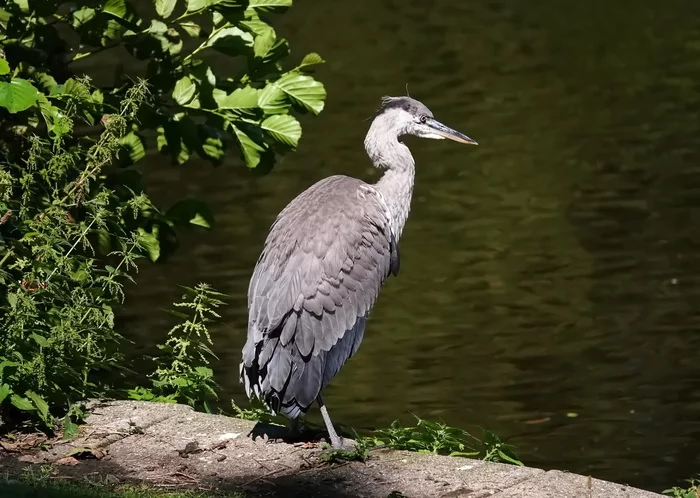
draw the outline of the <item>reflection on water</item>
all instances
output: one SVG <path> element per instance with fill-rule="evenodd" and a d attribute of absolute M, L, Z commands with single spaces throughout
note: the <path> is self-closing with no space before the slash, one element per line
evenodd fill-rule
<path fill-rule="evenodd" d="M 325 398 L 335 419 L 357 428 L 383 426 L 410 411 L 463 427 L 483 425 L 512 440 L 528 464 L 565 469 L 660 490 L 696 473 L 700 467 L 700 363 L 697 359 L 700 333 L 700 2 L 670 0 L 663 5 L 649 0 L 566 2 L 529 0 L 473 2 L 403 0 L 338 2 L 299 0 L 278 26 L 290 38 L 296 58 L 317 49 L 329 62 L 318 71 L 329 92 L 327 108 L 319 118 L 306 120 L 300 151 L 285 158 L 266 178 L 250 175 L 235 157 L 219 170 L 200 163 L 177 169 L 155 161 L 147 175 L 157 200 L 193 195 L 209 200 L 218 216 L 214 233 L 187 235 L 181 251 L 165 266 L 143 267 L 125 314 L 126 335 L 158 342 L 166 329 L 167 315 L 153 313 L 178 297 L 177 285 L 206 281 L 230 295 L 222 324 L 214 330 L 218 378 L 227 396 L 243 400 L 236 373 L 246 326 L 245 291 L 269 224 L 282 207 L 312 182 L 336 172 L 376 179 L 361 145 L 368 122 L 382 95 L 408 92 L 428 105 L 439 119 L 477 139 L 478 148 L 442 142 L 410 140 L 418 168 L 414 205 L 402 241 L 402 273 L 384 288 L 359 352 L 329 388 Z"/>

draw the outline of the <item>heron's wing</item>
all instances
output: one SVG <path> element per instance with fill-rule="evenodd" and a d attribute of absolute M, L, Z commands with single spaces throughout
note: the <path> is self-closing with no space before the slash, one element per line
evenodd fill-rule
<path fill-rule="evenodd" d="M 373 188 L 356 179 L 342 176 L 333 176 L 314 185 L 291 202 L 280 214 L 271 229 L 250 283 L 248 299 L 249 309 L 248 341 L 244 347 L 241 374 L 248 391 L 254 391 L 262 398 L 270 401 L 275 410 L 280 409 L 293 416 L 306 410 L 349 357 L 355 353 L 362 339 L 367 315 L 375 302 L 381 285 L 391 273 L 397 274 L 399 267 L 398 247 L 391 226 L 391 215 L 380 194 Z"/>

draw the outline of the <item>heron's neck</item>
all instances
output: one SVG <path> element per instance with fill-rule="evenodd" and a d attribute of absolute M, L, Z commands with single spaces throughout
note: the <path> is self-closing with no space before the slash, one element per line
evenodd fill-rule
<path fill-rule="evenodd" d="M 375 187 L 383 196 L 393 217 L 393 228 L 396 239 L 400 238 L 402 232 L 409 213 L 415 177 L 415 162 L 408 148 L 397 139 L 396 135 L 379 136 L 373 126 L 365 139 L 365 145 L 367 152 L 375 166 L 386 171 L 381 179 L 376 183 Z"/>
<path fill-rule="evenodd" d="M 404 170 L 391 170 L 386 171 L 382 178 L 376 183 L 375 188 L 381 192 L 384 197 L 393 216 L 393 227 L 396 239 L 399 239 L 401 235 L 409 213 L 414 184 L 415 170 L 413 166 Z"/>

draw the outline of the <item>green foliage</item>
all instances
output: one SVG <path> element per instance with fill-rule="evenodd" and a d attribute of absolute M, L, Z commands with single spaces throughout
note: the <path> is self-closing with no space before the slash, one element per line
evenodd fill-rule
<path fill-rule="evenodd" d="M 272 414 L 264 405 L 261 401 L 256 398 L 250 399 L 249 408 L 242 408 L 237 405 L 233 399 L 231 402 L 234 417 L 242 419 L 266 423 L 271 423 L 279 425 L 285 425 L 281 416 Z"/>
<path fill-rule="evenodd" d="M 452 456 L 457 456 L 479 458 L 486 461 L 509 463 L 522 466 L 522 463 L 515 454 L 513 447 L 501 441 L 499 437 L 493 433 L 482 428 L 483 438 L 478 438 L 463 429 L 451 427 L 443 423 L 425 420 L 414 415 L 417 421 L 415 426 L 402 428 L 396 420 L 391 427 L 374 431 L 370 438 L 376 445 L 383 445 L 389 448 Z"/>
<path fill-rule="evenodd" d="M 147 84 L 143 81 L 130 88 L 118 112 L 112 115 L 101 134 L 94 139 L 77 144 L 71 143 L 72 123 L 84 119 L 71 94 L 49 113 L 58 116 L 52 137 L 43 138 L 35 134 L 21 140 L 26 152 L 10 163 L 13 153 L 6 154 L 0 168 L 8 184 L 8 192 L 0 200 L 0 212 L 4 213 L 0 246 L 0 283 L 4 292 L 0 294 L 0 408 L 3 414 L 22 412 L 50 427 L 54 425 L 54 408 L 66 413 L 72 403 L 105 390 L 95 380 L 94 373 L 117 367 L 121 356 L 114 350 L 119 337 L 114 329 L 114 306 L 123 301 L 123 284 L 140 255 L 141 241 L 125 227 L 124 219 L 138 216 L 139 210 L 151 207 L 143 194 L 120 193 L 95 180 L 97 172 L 117 155 L 129 122 L 148 98 Z M 96 258 L 100 233 L 111 233 L 115 238 L 115 247 L 104 254 L 104 260 Z M 74 92 L 90 95 L 89 80 L 70 80 Z"/>
<path fill-rule="evenodd" d="M 365 436 L 359 436 L 351 430 L 341 430 L 346 437 L 354 437 L 356 444 L 354 450 L 332 450 L 328 444 L 319 458 L 323 461 L 333 463 L 348 461 L 364 461 L 368 458 L 370 449 L 377 447 L 385 447 L 394 449 L 453 456 L 479 458 L 485 461 L 506 463 L 523 466 L 523 464 L 517 456 L 514 447 L 505 443 L 493 432 L 483 429 L 481 438 L 476 437 L 465 430 L 448 426 L 444 423 L 425 420 L 415 416 L 416 426 L 403 427 L 395 420 L 389 428 L 375 430 Z M 281 425 L 277 416 L 271 415 L 261 402 L 254 398 L 249 409 L 240 408 L 232 399 L 233 416 L 243 419 Z"/>
<path fill-rule="evenodd" d="M 208 366 L 210 357 L 216 357 L 210 348 L 212 344 L 207 325 L 212 321 L 211 317 L 220 318 L 214 309 L 223 304 L 218 298 L 224 295 L 215 291 L 207 284 L 201 283 L 194 288 L 184 287 L 186 293 L 182 296 L 183 302 L 174 303 L 175 308 L 186 309 L 185 313 L 173 309 L 169 312 L 182 321 L 169 330 L 165 344 L 158 346 L 164 353 L 156 359 L 159 365 L 152 376 L 153 387 L 149 389 L 139 387 L 129 390 L 130 399 L 176 403 L 185 403 L 196 408 L 203 408 L 210 412 L 208 401 L 218 399 L 213 378 L 213 372 Z"/>
<path fill-rule="evenodd" d="M 336 462 L 336 464 L 355 461 L 365 462 L 369 457 L 370 451 L 375 445 L 371 438 L 358 438 L 353 449 L 349 450 L 336 450 L 326 443 L 323 444 L 324 451 L 320 453 L 318 459 L 323 462 L 331 464 Z"/>
<path fill-rule="evenodd" d="M 65 432 L 70 433 L 79 414 L 75 401 L 115 391 L 113 370 L 124 368 L 114 310 L 124 302 L 124 283 L 134 278 L 140 257 L 162 262 L 177 245 L 177 230 L 186 228 L 213 229 L 214 217 L 204 201 L 186 198 L 163 210 L 149 200 L 139 168 L 148 151 L 168 155 L 175 164 L 186 164 L 198 157 L 217 165 L 232 146 L 249 168 L 272 166 L 277 155 L 296 148 L 303 132 L 295 115 L 322 111 L 326 94 L 323 86 L 310 75 L 309 68 L 324 61 L 316 54 L 309 54 L 295 67 L 288 67 L 289 45 L 269 24 L 269 15 L 287 10 L 292 0 L 152 0 L 152 12 L 131 0 L 91 0 L 87 2 L 7 0 L 0 7 L 0 305 L 0 415 L 4 422 L 33 420 L 51 429 L 61 416 Z M 212 374 L 195 343 L 207 313 L 194 307 L 182 329 L 172 330 L 162 352 L 170 358 L 156 371 L 153 389 L 133 389 L 132 397 L 192 403 L 212 398 Z M 75 75 L 73 61 L 115 55 L 114 60 L 136 69 L 131 73 L 100 65 L 99 87 L 87 76 Z M 214 306 L 215 295 L 198 288 L 202 302 L 187 301 L 194 306 Z"/>
<path fill-rule="evenodd" d="M 157 130 L 156 148 L 179 164 L 185 163 L 195 154 L 214 163 L 221 162 L 228 141 L 234 143 L 247 167 L 272 166 L 276 154 L 295 149 L 301 137 L 301 126 L 291 111 L 316 114 L 322 111 L 326 94 L 323 85 L 305 72 L 312 66 L 324 62 L 316 53 L 308 54 L 297 67 L 285 69 L 282 62 L 291 54 L 287 40 L 279 37 L 267 20 L 269 12 L 282 11 L 291 6 L 292 1 L 248 0 L 153 0 L 156 18 L 147 22 L 136 14 L 133 1 L 127 0 L 94 1 L 68 11 L 63 6 L 70 3 L 56 0 L 44 2 L 37 15 L 30 15 L 22 0 L 13 0 L 0 13 L 0 39 L 6 48 L 7 58 L 0 66 L 0 73 L 13 75 L 0 84 L 0 104 L 14 114 L 41 102 L 38 91 L 31 81 L 15 77 L 17 73 L 25 73 L 39 84 L 56 77 L 56 65 L 88 57 L 121 45 L 136 59 L 147 61 L 144 75 L 154 88 L 156 104 L 132 130 L 140 148 L 145 147 L 142 129 Z M 113 103 L 119 100 L 128 81 L 121 74 L 104 98 Z M 213 61 L 222 62 L 222 58 L 232 59 L 227 65 L 238 70 L 232 75 L 216 75 Z M 56 27 L 58 23 L 72 29 L 79 41 L 73 46 L 68 45 L 69 36 L 60 36 Z"/>
<path fill-rule="evenodd" d="M 692 478 L 685 481 L 690 485 L 686 488 L 684 488 L 675 486 L 671 488 L 664 490 L 663 494 L 671 496 L 674 498 L 696 498 L 700 497 L 700 479 Z"/>

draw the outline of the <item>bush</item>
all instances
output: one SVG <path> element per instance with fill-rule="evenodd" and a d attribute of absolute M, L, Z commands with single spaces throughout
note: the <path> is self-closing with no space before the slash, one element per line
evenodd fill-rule
<path fill-rule="evenodd" d="M 179 319 L 180 323 L 171 328 L 167 335 L 165 343 L 158 346 L 163 352 L 162 356 L 156 359 L 157 367 L 152 376 L 152 389 L 141 386 L 128 390 L 130 399 L 176 403 L 183 403 L 212 412 L 208 402 L 217 400 L 216 384 L 213 379 L 213 371 L 208 366 L 210 357 L 217 358 L 210 348 L 212 343 L 207 324 L 214 318 L 221 318 L 214 309 L 225 303 L 218 299 L 224 296 L 206 284 L 200 283 L 194 288 L 184 287 L 185 293 L 182 297 L 183 301 L 173 305 L 186 311 L 170 310 L 169 313 Z"/>
<path fill-rule="evenodd" d="M 277 36 L 267 19 L 291 5 L 291 0 L 156 0 L 151 4 L 121 0 L 90 0 L 78 3 L 53 0 L 8 0 L 0 10 L 0 268 L 0 414 L 4 421 L 33 419 L 50 428 L 77 400 L 111 391 L 109 371 L 124 367 L 113 310 L 124 301 L 123 282 L 134 277 L 140 257 L 158 262 L 177 246 L 177 230 L 189 227 L 211 229 L 214 218 L 204 202 L 186 198 L 165 209 L 156 207 L 146 194 L 139 169 L 148 149 L 156 149 L 179 165 L 198 157 L 218 164 L 231 146 L 249 168 L 270 169 L 277 155 L 295 149 L 303 131 L 293 112 L 318 114 L 323 108 L 326 90 L 308 73 L 310 67 L 323 61 L 316 53 L 305 56 L 297 66 L 287 71 L 282 66 L 290 51 L 287 41 Z M 73 74 L 71 62 L 117 50 L 146 62 L 141 73 L 125 74 L 117 69 L 113 82 L 96 86 L 90 77 Z M 236 75 L 220 74 L 209 57 L 214 55 L 242 62 Z"/>

